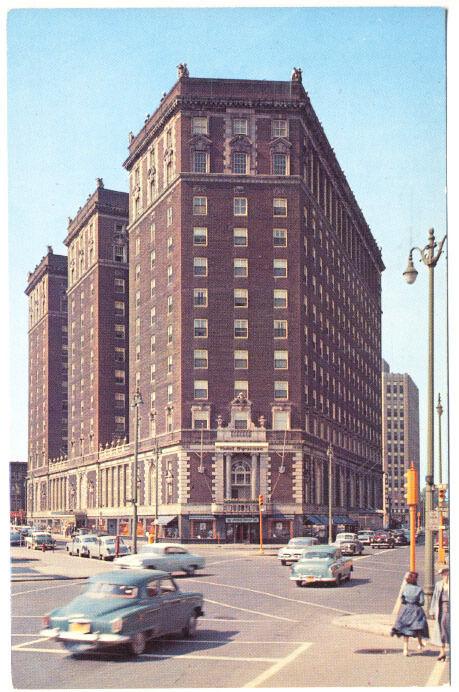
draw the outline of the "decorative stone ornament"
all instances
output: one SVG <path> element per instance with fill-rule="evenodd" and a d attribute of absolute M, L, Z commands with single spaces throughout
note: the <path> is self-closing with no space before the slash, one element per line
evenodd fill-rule
<path fill-rule="evenodd" d="M 294 67 L 292 71 L 291 80 L 293 82 L 303 83 L 302 82 L 302 70 L 303 69 Z"/>
<path fill-rule="evenodd" d="M 178 74 L 178 79 L 184 78 L 188 78 L 189 76 L 189 71 L 186 63 L 181 63 L 177 66 Z"/>

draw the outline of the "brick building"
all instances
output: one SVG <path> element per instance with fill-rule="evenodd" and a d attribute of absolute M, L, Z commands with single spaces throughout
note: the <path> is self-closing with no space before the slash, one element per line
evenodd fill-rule
<path fill-rule="evenodd" d="M 384 268 L 379 250 L 303 88 L 300 69 L 286 82 L 190 78 L 186 66 L 179 66 L 179 79 L 135 137 L 132 133 L 125 167 L 129 173 L 129 402 L 139 391 L 138 480 L 139 532 L 150 528 L 156 515 L 163 534 L 254 542 L 258 537 L 258 496 L 263 494 L 266 540 L 312 531 L 326 524 L 328 508 L 328 446 L 333 445 L 333 512 L 336 526 L 378 525 L 382 504 L 381 457 L 380 274 Z M 76 493 L 66 490 L 65 501 L 83 514 L 87 523 L 123 533 L 132 532 L 130 501 L 134 485 L 134 415 L 127 443 L 117 442 L 85 451 L 91 431 L 96 435 L 85 401 L 78 411 L 78 383 L 70 372 L 70 383 L 75 385 L 75 410 L 69 421 L 69 435 L 76 447 L 60 473 L 81 477 Z M 75 339 L 78 344 L 79 297 L 69 278 L 69 305 L 75 299 Z M 72 266 L 70 247 L 81 225 L 77 218 L 69 227 L 69 272 Z M 109 330 L 99 323 L 101 345 L 106 348 Z M 76 353 L 75 377 L 79 379 L 78 357 Z"/>
<path fill-rule="evenodd" d="M 26 492 L 27 462 L 14 461 L 10 463 L 10 471 L 9 475 L 10 483 L 10 521 L 18 525 L 24 522 L 26 517 Z"/>

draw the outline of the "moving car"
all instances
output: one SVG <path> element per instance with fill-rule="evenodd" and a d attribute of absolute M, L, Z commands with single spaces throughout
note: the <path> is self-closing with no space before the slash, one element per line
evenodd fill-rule
<path fill-rule="evenodd" d="M 84 557 L 89 557 L 89 553 L 90 545 L 97 541 L 98 537 L 94 534 L 90 534 L 80 535 L 79 534 L 74 536 L 71 540 L 67 542 L 66 546 L 66 550 L 69 555 L 74 555 Z"/>
<path fill-rule="evenodd" d="M 281 562 L 282 565 L 286 565 L 299 560 L 305 548 L 319 544 L 318 543 L 318 539 L 313 537 L 296 537 L 290 539 L 287 545 L 279 549 L 277 557 Z"/>
<path fill-rule="evenodd" d="M 374 530 L 362 530 L 357 533 L 357 537 L 360 542 L 364 545 L 371 545 L 375 532 Z"/>
<path fill-rule="evenodd" d="M 195 634 L 198 617 L 203 615 L 203 597 L 201 593 L 181 592 L 173 579 L 166 572 L 145 570 L 116 570 L 99 574 L 87 580 L 82 593 L 63 607 L 53 610 L 43 618 L 44 628 L 39 635 L 58 641 L 74 654 L 126 644 L 134 655 L 142 654 L 149 639 L 182 631 L 184 636 L 191 637 Z"/>
<path fill-rule="evenodd" d="M 94 541 L 87 543 L 88 549 L 88 556 L 91 558 L 95 558 L 103 560 L 111 560 L 115 559 L 116 547 L 116 538 L 113 536 L 100 536 Z M 118 555 L 127 555 L 131 552 L 129 546 L 125 543 L 121 537 L 118 537 Z"/>
<path fill-rule="evenodd" d="M 343 580 L 350 581 L 353 568 L 352 559 L 343 556 L 339 548 L 332 545 L 319 545 L 304 551 L 302 557 L 297 563 L 292 566 L 291 571 L 290 580 L 294 580 L 298 587 L 302 587 L 303 585 L 317 582 L 332 583 L 338 587 Z"/>
<path fill-rule="evenodd" d="M 133 568 L 160 569 L 169 572 L 183 571 L 189 576 L 193 575 L 197 569 L 202 569 L 205 565 L 205 558 L 191 553 L 183 546 L 179 544 L 170 544 L 166 543 L 156 544 L 146 544 L 141 546 L 138 553 L 121 557 L 115 558 L 114 563 L 117 567 L 124 568 Z"/>
<path fill-rule="evenodd" d="M 17 531 L 10 531 L 10 546 L 18 546 L 22 545 L 23 540 L 21 534 Z"/>
<path fill-rule="evenodd" d="M 403 530 L 397 530 L 392 532 L 392 534 L 394 538 L 395 545 L 408 545 L 410 541 L 409 537 L 408 535 L 408 538 Z"/>
<path fill-rule="evenodd" d="M 362 543 L 357 539 L 357 534 L 348 532 L 344 532 L 342 533 L 338 533 L 335 540 L 332 544 L 333 545 L 340 548 L 342 555 L 360 555 L 364 552 L 364 547 Z"/>
<path fill-rule="evenodd" d="M 372 548 L 394 548 L 395 544 L 395 540 L 393 536 L 390 532 L 379 531 L 375 533 L 372 544 Z"/>
<path fill-rule="evenodd" d="M 29 549 L 54 550 L 55 545 L 55 541 L 52 537 L 48 532 L 33 532 L 30 536 L 26 536 L 25 540 L 25 544 L 28 550 Z"/>

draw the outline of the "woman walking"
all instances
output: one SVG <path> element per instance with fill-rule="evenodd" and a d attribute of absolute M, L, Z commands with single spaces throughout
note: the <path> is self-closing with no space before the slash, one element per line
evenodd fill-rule
<path fill-rule="evenodd" d="M 435 624 L 432 639 L 432 643 L 442 648 L 437 660 L 442 661 L 446 661 L 446 645 L 450 646 L 449 597 L 449 567 L 444 567 L 440 570 L 441 580 L 436 582 L 430 608 L 430 615 L 433 615 Z"/>
<path fill-rule="evenodd" d="M 406 576 L 406 583 L 402 590 L 401 599 L 402 604 L 395 623 L 391 631 L 391 636 L 404 637 L 403 655 L 408 657 L 409 653 L 408 645 L 410 636 L 418 639 L 418 650 L 425 648 L 422 639 L 429 637 L 428 623 L 423 609 L 424 599 L 424 594 L 422 588 L 417 585 L 417 580 L 418 574 L 415 572 L 409 572 Z"/>

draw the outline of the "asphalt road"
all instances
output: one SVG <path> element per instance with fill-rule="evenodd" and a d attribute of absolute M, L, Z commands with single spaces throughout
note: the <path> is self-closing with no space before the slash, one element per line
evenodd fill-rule
<path fill-rule="evenodd" d="M 392 610 L 409 557 L 407 548 L 371 551 L 355 559 L 352 581 L 337 588 L 325 586 L 298 587 L 288 579 L 290 568 L 281 566 L 273 555 L 260 556 L 254 551 L 203 546 L 201 552 L 206 555 L 207 567 L 194 578 L 178 577 L 177 583 L 184 591 L 202 591 L 205 599 L 205 616 L 199 620 L 197 635 L 193 640 L 172 637 L 151 642 L 143 655 L 133 660 L 122 651 L 73 657 L 59 645 L 39 636 L 42 616 L 53 608 L 65 604 L 80 591 L 82 582 L 78 579 L 13 582 L 12 587 L 12 680 L 14 687 L 58 689 L 96 688 L 273 687 L 378 686 L 430 686 L 447 683 L 448 664 L 436 663 L 438 650 L 433 648 L 418 652 L 411 642 L 412 655 L 406 658 L 401 655 L 402 643 L 396 639 L 338 627 L 332 622 L 339 616 L 361 613 L 388 613 Z M 56 562 L 83 561 L 59 551 Z M 100 571 L 101 563 L 85 560 L 85 570 Z M 421 546 L 417 549 L 418 563 L 423 564 Z"/>

